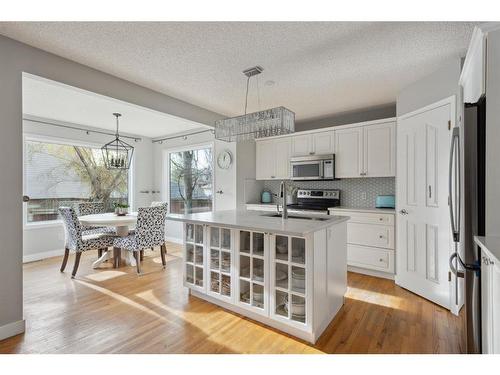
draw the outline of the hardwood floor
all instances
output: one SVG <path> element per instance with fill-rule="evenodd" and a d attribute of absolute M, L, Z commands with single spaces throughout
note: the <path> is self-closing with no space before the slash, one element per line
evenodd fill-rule
<path fill-rule="evenodd" d="M 444 309 L 395 285 L 393 281 L 352 273 L 348 275 L 349 288 L 344 306 L 319 340 L 314 346 L 191 296 L 182 285 L 181 255 L 179 245 L 167 244 L 167 269 L 162 271 L 159 250 L 145 253 L 142 276 L 138 278 L 133 267 L 93 270 L 90 263 L 97 257 L 97 251 L 83 255 L 76 279 L 72 280 L 69 272 L 59 273 L 61 257 L 24 265 L 24 307 L 27 330 L 25 334 L 0 341 L 0 353 L 464 353 L 464 316 L 456 317 Z M 73 253 L 68 261 L 71 266 L 74 257 Z"/>

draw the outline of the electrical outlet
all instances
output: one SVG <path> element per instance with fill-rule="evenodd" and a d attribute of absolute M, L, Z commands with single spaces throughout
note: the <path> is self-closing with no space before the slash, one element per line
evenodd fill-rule
<path fill-rule="evenodd" d="M 361 198 L 362 200 L 366 200 L 367 198 L 367 193 L 365 192 L 361 192 Z"/>

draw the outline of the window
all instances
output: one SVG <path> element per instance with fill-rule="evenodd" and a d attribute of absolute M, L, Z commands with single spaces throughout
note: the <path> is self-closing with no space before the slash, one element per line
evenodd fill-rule
<path fill-rule="evenodd" d="M 191 213 L 211 211 L 213 206 L 212 163 L 212 147 L 205 147 L 207 148 L 192 149 L 169 153 L 169 204 L 171 213 Z"/>
<path fill-rule="evenodd" d="M 28 223 L 58 220 L 58 207 L 63 206 L 73 206 L 79 202 L 88 201 L 103 201 L 108 211 L 112 211 L 114 203 L 127 203 L 129 194 L 128 189 L 128 170 L 106 170 L 101 150 L 97 147 L 86 147 L 67 144 L 25 139 L 24 172 L 25 192 L 30 198 L 27 204 L 26 219 Z"/>

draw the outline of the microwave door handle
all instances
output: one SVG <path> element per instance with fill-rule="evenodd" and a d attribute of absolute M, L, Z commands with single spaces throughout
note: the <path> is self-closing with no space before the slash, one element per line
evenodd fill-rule
<path fill-rule="evenodd" d="M 324 163 L 322 160 L 319 164 L 319 174 L 320 178 L 324 178 Z"/>

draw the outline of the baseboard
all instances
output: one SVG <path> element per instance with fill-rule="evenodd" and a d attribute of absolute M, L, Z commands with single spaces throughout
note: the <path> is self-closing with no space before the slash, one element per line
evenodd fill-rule
<path fill-rule="evenodd" d="M 395 276 L 394 274 L 384 272 L 375 270 L 371 270 L 353 266 L 348 266 L 347 269 L 348 271 L 367 275 L 377 277 L 384 278 L 392 280 L 394 280 Z"/>
<path fill-rule="evenodd" d="M 10 323 L 6 325 L 0 326 L 0 340 L 1 340 L 20 334 L 25 332 L 25 319 Z"/>
<path fill-rule="evenodd" d="M 172 237 L 166 237 L 166 241 L 178 244 L 182 244 L 183 243 L 182 238 Z"/>
<path fill-rule="evenodd" d="M 23 256 L 23 263 L 25 263 L 37 261 L 49 258 L 58 256 L 62 256 L 64 253 L 64 249 L 58 249 L 56 250 L 48 251 L 27 255 Z"/>

